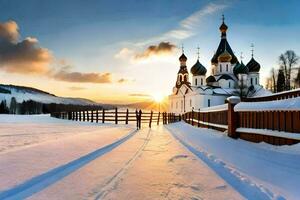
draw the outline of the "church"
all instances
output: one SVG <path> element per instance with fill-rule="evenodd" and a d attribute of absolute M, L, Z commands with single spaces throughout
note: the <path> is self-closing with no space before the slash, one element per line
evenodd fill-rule
<path fill-rule="evenodd" d="M 199 60 L 199 52 L 198 54 L 198 58 L 195 64 L 191 67 L 190 72 L 192 76 L 192 80 L 190 82 L 190 77 L 188 69 L 186 65 L 187 59 L 182 49 L 182 54 L 179 58 L 180 68 L 177 74 L 177 79 L 171 95 L 169 95 L 169 112 L 180 114 L 193 110 L 198 110 L 202 108 L 224 104 L 226 100 L 229 96 L 235 96 L 250 97 L 261 96 L 271 93 L 260 85 L 260 78 L 259 73 L 261 66 L 253 57 L 253 48 L 252 51 L 252 59 L 245 65 L 242 61 L 239 62 L 228 42 L 226 34 L 228 27 L 224 21 L 224 17 L 223 15 L 222 23 L 219 28 L 221 35 L 221 40 L 217 49 L 211 60 L 211 75 L 208 76 L 206 67 L 201 64 Z"/>

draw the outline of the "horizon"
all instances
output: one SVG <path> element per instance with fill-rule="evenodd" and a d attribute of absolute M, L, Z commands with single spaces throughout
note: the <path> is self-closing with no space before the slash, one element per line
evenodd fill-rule
<path fill-rule="evenodd" d="M 178 58 L 181 54 L 180 45 L 184 44 L 184 52 L 188 59 L 187 66 L 189 71 L 197 59 L 197 47 L 200 47 L 200 62 L 206 67 L 209 75 L 211 67 L 210 61 L 220 41 L 219 27 L 221 23 L 221 15 L 225 14 L 225 21 L 229 28 L 227 35 L 228 41 L 239 60 L 241 51 L 245 65 L 251 58 L 251 44 L 254 43 L 254 57 L 261 65 L 261 84 L 265 87 L 265 80 L 268 76 L 272 67 L 278 68 L 278 58 L 280 54 L 290 49 L 300 54 L 300 48 L 295 41 L 300 28 L 298 8 L 300 3 L 296 1 L 291 1 L 287 4 L 282 1 L 240 1 L 236 0 L 228 1 L 167 1 L 154 1 L 150 2 L 128 1 L 126 5 L 119 1 L 91 1 L 87 3 L 78 1 L 46 1 L 40 2 L 33 0 L 27 2 L 1 1 L 0 26 L 1 51 L 0 68 L 1 83 L 33 87 L 59 96 L 85 98 L 101 103 L 110 103 L 117 104 L 132 103 L 150 100 L 158 96 L 167 96 L 172 93 L 172 88 L 175 84 L 179 63 Z"/>

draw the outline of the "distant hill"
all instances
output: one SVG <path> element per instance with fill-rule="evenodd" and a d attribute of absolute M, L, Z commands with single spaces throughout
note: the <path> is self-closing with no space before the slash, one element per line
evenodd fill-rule
<path fill-rule="evenodd" d="M 21 103 L 24 101 L 32 100 L 37 102 L 49 104 L 50 103 L 63 104 L 84 105 L 103 105 L 87 99 L 81 98 L 59 97 L 47 92 L 34 88 L 22 86 L 0 84 L 0 101 L 5 99 L 8 104 L 9 104 L 12 97 L 15 97 L 17 102 Z"/>
<path fill-rule="evenodd" d="M 21 86 L 0 84 L 0 113 L 25 114 L 33 114 L 46 113 L 58 111 L 64 111 L 84 109 L 100 109 L 104 108 L 107 109 L 111 109 L 113 106 L 106 104 L 101 104 L 87 99 L 81 98 L 59 97 L 53 94 L 34 88 Z"/>
<path fill-rule="evenodd" d="M 152 100 L 148 100 L 150 101 L 145 101 L 129 104 L 124 105 L 121 107 L 127 107 L 135 109 L 148 110 L 158 111 L 159 109 L 159 104 L 156 102 Z M 167 110 L 167 104 L 165 103 L 161 103 L 160 106 L 160 111 L 162 112 Z"/>

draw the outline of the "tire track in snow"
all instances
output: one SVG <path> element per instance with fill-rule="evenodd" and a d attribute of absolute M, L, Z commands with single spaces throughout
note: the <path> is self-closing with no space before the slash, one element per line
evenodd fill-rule
<path fill-rule="evenodd" d="M 79 158 L 68 163 L 55 168 L 24 182 L 9 189 L 4 191 L 0 191 L 0 199 L 24 199 L 42 190 L 60 180 L 66 176 L 72 173 L 85 165 L 103 155 L 111 151 L 132 137 L 137 131 L 136 129 L 125 136 L 118 140 L 114 142 L 92 152 Z"/>
<path fill-rule="evenodd" d="M 136 159 L 140 156 L 147 145 L 150 139 L 151 135 L 151 129 L 149 129 L 147 135 L 144 142 L 141 146 L 128 161 L 124 164 L 122 168 L 108 180 L 98 193 L 99 193 L 96 197 L 92 197 L 92 199 L 100 200 L 101 199 L 105 198 L 105 196 L 115 189 L 116 189 L 120 181 L 123 174 L 125 174 L 128 169 Z"/>
<path fill-rule="evenodd" d="M 205 163 L 215 172 L 235 189 L 243 196 L 248 199 L 265 200 L 285 200 L 284 196 L 278 196 L 271 191 L 266 188 L 262 185 L 255 183 L 240 172 L 214 156 L 205 151 L 205 150 L 194 147 L 193 145 L 186 141 L 182 138 L 176 135 L 176 131 L 168 127 L 166 127 L 173 136 L 178 141 L 191 152 Z"/>

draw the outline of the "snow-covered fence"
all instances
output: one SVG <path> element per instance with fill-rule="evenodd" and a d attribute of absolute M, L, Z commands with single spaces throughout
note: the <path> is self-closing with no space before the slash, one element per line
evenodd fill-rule
<path fill-rule="evenodd" d="M 192 125 L 200 127 L 217 129 L 216 130 L 227 131 L 228 136 L 234 138 L 239 138 L 254 142 L 265 142 L 276 145 L 294 144 L 300 142 L 300 97 L 293 96 L 289 99 L 261 102 L 240 102 L 239 97 L 232 97 L 228 98 L 228 104 L 212 107 L 186 113 L 183 116 L 184 121 Z"/>
<path fill-rule="evenodd" d="M 300 97 L 300 88 L 297 89 L 288 91 L 287 91 L 276 93 L 266 96 L 259 97 L 243 98 L 242 101 L 245 102 L 252 102 L 269 101 L 278 100 L 289 99 L 293 98 Z"/>
<path fill-rule="evenodd" d="M 121 123 L 128 124 L 132 122 L 136 122 L 137 128 L 141 128 L 141 123 L 148 123 L 150 129 L 154 122 L 158 125 L 161 123 L 166 124 L 182 120 L 181 119 L 181 116 L 176 115 L 173 113 L 160 112 L 156 112 L 150 111 L 146 112 L 135 110 L 135 111 L 127 109 L 125 110 L 118 110 L 117 108 L 114 110 L 86 110 L 82 111 L 62 112 L 57 112 L 51 113 L 51 116 L 56 118 L 72 120 L 77 121 L 86 121 L 98 123 L 113 123 L 117 124 Z"/>
<path fill-rule="evenodd" d="M 223 104 L 225 105 L 221 105 L 202 109 L 200 109 L 197 111 L 193 111 L 185 113 L 182 117 L 187 123 L 200 127 L 211 128 L 222 131 L 227 130 L 228 120 L 228 104 Z"/>

